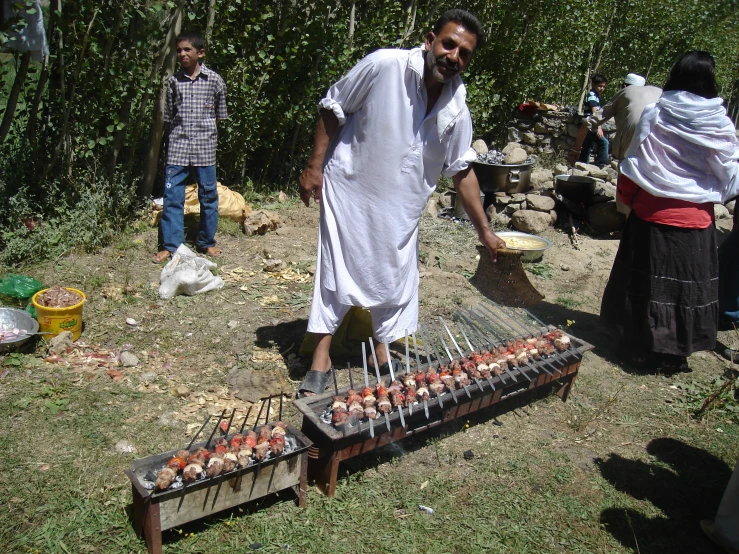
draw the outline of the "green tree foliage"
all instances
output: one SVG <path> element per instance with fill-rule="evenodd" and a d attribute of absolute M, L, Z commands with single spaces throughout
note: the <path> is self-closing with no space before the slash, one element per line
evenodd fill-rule
<path fill-rule="evenodd" d="M 111 205 L 111 220 L 124 222 L 142 170 L 155 103 L 163 82 L 167 37 L 178 9 L 183 11 L 182 28 L 206 29 L 212 5 L 212 26 L 205 62 L 219 72 L 227 82 L 230 118 L 221 128 L 219 142 L 219 178 L 227 185 L 243 191 L 249 184 L 285 188 L 295 181 L 311 147 L 317 102 L 331 84 L 367 53 L 382 47 L 410 47 L 420 44 L 437 15 L 454 4 L 421 0 L 367 0 L 359 2 L 224 0 L 189 2 L 182 0 L 52 0 L 46 14 L 51 55 L 46 64 L 31 63 L 6 141 L 0 147 L 0 203 L 13 208 L 0 213 L 0 227 L 15 229 L 25 218 L 60 218 L 100 188 L 121 198 L 120 209 Z M 662 84 L 671 65 L 687 49 L 706 49 L 715 54 L 722 96 L 735 100 L 739 54 L 739 0 L 499 0 L 472 0 L 464 6 L 479 17 L 486 30 L 486 43 L 477 53 L 465 79 L 477 135 L 499 143 L 513 108 L 527 99 L 577 106 L 588 72 L 596 69 L 610 77 L 609 96 L 627 72 L 646 74 L 650 83 Z M 18 54 L 8 53 L 0 70 L 0 86 L 10 91 L 20 62 Z M 0 235 L 0 248 L 9 240 Z"/>

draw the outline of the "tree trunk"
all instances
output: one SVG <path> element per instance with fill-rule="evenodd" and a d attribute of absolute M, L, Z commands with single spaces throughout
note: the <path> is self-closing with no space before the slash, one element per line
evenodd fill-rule
<path fill-rule="evenodd" d="M 212 29 L 214 24 L 216 0 L 209 0 L 206 28 L 205 39 L 206 46 L 210 48 L 211 42 Z"/>
<path fill-rule="evenodd" d="M 11 91 L 9 96 L 7 102 L 2 121 L 0 124 L 0 144 L 4 143 L 14 118 L 17 102 L 27 75 L 31 57 L 31 52 L 25 52 L 20 57 L 20 64 L 17 70 Z"/>
<path fill-rule="evenodd" d="M 138 188 L 138 196 L 142 199 L 151 195 L 158 168 L 159 157 L 164 128 L 164 106 L 166 90 L 166 79 L 173 75 L 176 67 L 177 56 L 175 40 L 181 29 L 182 17 L 181 9 L 172 22 L 171 33 L 169 33 L 169 48 L 164 62 L 165 74 L 164 83 L 160 86 L 157 100 L 155 104 L 152 125 L 150 129 L 148 144 L 149 144 L 144 161 L 144 172 Z"/>
<path fill-rule="evenodd" d="M 356 3 L 353 0 L 350 12 L 350 17 L 348 35 L 348 40 L 350 47 L 352 44 L 355 28 Z"/>

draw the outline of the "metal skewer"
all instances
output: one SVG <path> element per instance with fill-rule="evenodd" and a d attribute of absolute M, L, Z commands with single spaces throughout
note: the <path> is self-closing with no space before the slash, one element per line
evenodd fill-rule
<path fill-rule="evenodd" d="M 240 429 L 239 434 L 242 434 L 247 422 L 249 416 L 252 410 L 254 405 L 252 404 L 249 408 L 243 421 Z"/>
<path fill-rule="evenodd" d="M 223 481 L 223 479 L 220 479 L 215 493 L 213 502 L 211 507 L 215 506 L 215 503 L 218 497 Z M 230 417 L 229 421 L 228 426 L 224 434 L 227 440 L 228 437 L 228 432 L 229 430 L 235 415 L 236 409 L 234 408 Z M 207 502 L 207 497 L 209 493 L 209 489 L 206 495 L 206 500 Z"/>
<path fill-rule="evenodd" d="M 472 321 L 478 319 L 473 315 L 471 311 L 462 311 L 461 314 L 471 330 L 473 330 L 475 334 L 477 334 L 482 344 L 487 344 L 489 349 L 491 345 L 492 347 L 497 349 L 498 345 L 495 339 L 485 339 L 485 333 L 489 333 L 481 323 Z M 506 374 L 510 376 L 513 381 L 517 383 L 518 381 L 515 375 L 511 372 L 506 362 L 505 369 Z M 520 370 L 518 372 L 530 381 L 532 379 Z"/>
<path fill-rule="evenodd" d="M 466 335 L 462 325 L 458 320 L 456 323 L 457 327 L 461 333 L 471 351 L 475 352 L 475 350 Z M 491 376 L 486 378 L 491 387 L 494 392 L 496 390 Z"/>
<path fill-rule="evenodd" d="M 450 365 L 453 359 L 453 358 L 448 348 L 438 327 L 432 317 L 431 323 L 435 330 L 438 335 L 443 347 L 447 354 L 449 358 Z M 463 383 L 462 385 L 465 392 L 471 400 L 471 393 L 467 385 Z M 478 383 L 478 387 L 480 386 Z"/>
<path fill-rule="evenodd" d="M 253 427 L 252 430 L 255 431 L 262 414 L 262 412 L 264 408 L 264 399 L 261 399 L 261 403 L 259 411 Z"/>
<path fill-rule="evenodd" d="M 391 382 L 395 380 L 395 376 L 394 374 L 392 361 L 393 361 L 391 357 L 388 343 L 385 341 L 383 341 L 384 346 L 386 353 L 389 370 L 391 381 Z"/>
<path fill-rule="evenodd" d="M 405 329 L 405 348 L 406 370 L 406 376 L 410 371 L 410 365 L 409 346 L 409 342 L 408 329 Z"/>
<path fill-rule="evenodd" d="M 332 371 L 333 380 L 335 391 L 335 395 L 338 396 L 339 394 L 338 386 L 337 382 L 336 373 L 334 369 L 330 369 L 330 371 Z"/>
<path fill-rule="evenodd" d="M 461 359 L 464 359 L 465 357 L 445 321 L 440 316 L 439 319 L 445 329 L 456 349 L 459 354 Z M 478 378 L 473 377 L 480 391 L 484 391 L 482 381 Z"/>
<path fill-rule="evenodd" d="M 193 437 L 186 449 L 189 451 L 189 450 L 192 446 L 199 435 L 207 425 L 211 418 L 212 418 L 212 414 L 208 416 L 208 417 L 203 424 L 196 434 Z"/>
<path fill-rule="evenodd" d="M 455 403 L 458 404 L 458 399 L 455 392 L 455 389 L 447 386 L 447 390 L 448 389 Z M 418 328 L 421 332 L 424 343 L 430 342 L 426 337 L 424 331 L 424 327 L 421 323 Z M 439 358 L 438 350 L 437 352 L 434 347 L 437 357 L 437 361 Z M 439 361 L 439 368 L 441 364 Z M 429 366 L 431 365 L 429 362 Z M 427 350 L 428 352 L 428 347 Z"/>
<path fill-rule="evenodd" d="M 436 356 L 437 364 L 437 369 L 441 364 L 441 357 L 434 343 L 431 342 L 428 338 L 429 334 L 428 329 L 424 324 L 420 323 L 419 326 L 420 331 L 426 353 L 429 360 L 429 367 L 431 367 L 431 348 Z"/>
<path fill-rule="evenodd" d="M 377 380 L 377 382 L 378 386 L 380 383 L 380 375 L 378 363 L 374 346 L 374 343 L 373 338 L 369 338 L 369 343 L 374 363 Z"/>
<path fill-rule="evenodd" d="M 527 335 L 533 337 L 532 333 L 515 321 L 515 317 L 501 306 L 497 306 L 503 314 L 507 315 L 510 320 L 517 325 L 519 329 L 526 333 L 523 335 L 519 335 L 522 339 Z M 506 322 L 504 318 L 499 318 L 500 323 L 507 327 L 515 334 L 517 330 L 512 325 Z M 553 365 L 545 358 L 540 358 L 543 362 L 554 370 L 561 374 L 560 369 Z M 553 373 L 541 364 L 541 369 L 545 371 L 549 375 L 553 377 Z M 493 315 L 493 312 L 485 306 L 480 306 L 489 314 Z M 532 364 L 526 363 L 530 366 L 538 373 L 535 367 Z"/>
<path fill-rule="evenodd" d="M 227 439 L 228 436 L 228 431 L 229 431 L 233 421 L 235 415 L 236 409 L 234 408 L 230 417 L 229 420 L 227 428 L 224 434 Z"/>
<path fill-rule="evenodd" d="M 414 346 L 415 355 L 416 363 L 416 369 L 419 370 L 420 368 L 420 360 L 418 346 L 416 338 L 415 333 L 412 333 L 412 335 Z"/>
<path fill-rule="evenodd" d="M 224 408 L 209 438 L 205 445 L 205 449 L 209 448 L 210 443 L 219 427 L 220 423 L 224 416 L 226 412 L 226 409 Z"/>
<path fill-rule="evenodd" d="M 278 421 L 282 421 L 283 409 L 283 391 L 281 391 L 280 394 L 279 410 L 278 415 Z"/>
<path fill-rule="evenodd" d="M 523 310 L 526 314 L 543 327 L 542 333 L 547 333 L 551 331 L 548 325 L 547 325 L 528 310 L 524 309 Z M 574 345 L 575 344 L 570 343 L 570 346 L 566 350 L 571 352 L 575 355 L 579 355 L 580 353 Z M 560 354 L 560 360 L 564 365 L 568 365 L 559 351 L 555 351 L 555 354 Z"/>
<path fill-rule="evenodd" d="M 265 416 L 265 420 L 264 424 L 267 425 L 270 417 L 271 401 L 273 397 L 271 394 L 268 398 L 267 407 Z"/>
<path fill-rule="evenodd" d="M 347 362 L 347 369 L 349 376 L 350 385 L 350 389 L 354 390 L 354 387 L 352 374 L 350 364 L 351 363 Z"/>
<path fill-rule="evenodd" d="M 493 336 L 497 336 L 493 333 L 495 333 L 492 322 L 487 320 L 481 312 L 478 312 L 473 309 L 469 310 L 477 316 L 480 321 L 484 321 L 488 326 L 488 328 Z M 528 359 L 528 356 L 526 356 L 526 361 L 524 365 L 534 372 L 536 375 L 540 374 L 538 368 L 531 364 Z M 519 372 L 530 381 L 532 380 L 519 366 Z M 515 337 L 515 329 L 504 323 L 508 328 L 510 332 L 513 332 Z M 552 373 L 545 369 L 545 370 L 550 376 Z"/>
<path fill-rule="evenodd" d="M 368 387 L 368 372 L 365 343 L 363 341 L 362 346 L 362 351 L 363 367 L 364 379 L 365 387 Z M 369 422 L 370 436 L 374 439 L 374 422 L 372 417 L 368 417 Z"/>
<path fill-rule="evenodd" d="M 380 385 L 380 378 L 378 361 L 376 355 L 372 339 L 370 339 L 370 345 L 376 372 L 377 372 L 378 386 Z M 388 413 L 387 412 L 383 412 L 384 417 L 386 424 L 386 426 L 389 433 L 391 429 Z M 378 398 L 378 409 L 379 407 L 379 396 Z"/>

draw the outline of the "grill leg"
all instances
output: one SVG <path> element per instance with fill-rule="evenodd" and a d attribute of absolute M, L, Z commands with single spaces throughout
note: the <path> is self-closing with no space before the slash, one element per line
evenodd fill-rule
<path fill-rule="evenodd" d="M 137 535 L 144 538 L 146 542 L 149 554 L 162 554 L 162 541 L 159 503 L 146 502 L 135 487 L 132 488 L 133 498 L 133 510 L 134 528 Z"/>
<path fill-rule="evenodd" d="M 568 376 L 563 384 L 557 392 L 557 394 L 563 402 L 566 402 L 570 391 L 574 383 L 577 373 L 575 372 Z"/>
<path fill-rule="evenodd" d="M 304 452 L 301 456 L 300 482 L 298 486 L 298 506 L 302 508 L 305 506 L 306 500 L 307 483 L 308 469 L 309 460 L 308 456 L 308 452 Z"/>
<path fill-rule="evenodd" d="M 308 467 L 308 473 L 311 480 L 315 483 L 316 487 L 328 497 L 333 497 L 335 493 L 340 462 L 338 458 L 338 453 L 332 451 L 327 454 L 317 448 L 318 451 L 315 457 L 310 459 Z"/>

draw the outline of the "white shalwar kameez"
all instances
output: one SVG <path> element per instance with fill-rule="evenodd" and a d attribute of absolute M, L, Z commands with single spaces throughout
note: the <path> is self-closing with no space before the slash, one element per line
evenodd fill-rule
<path fill-rule="evenodd" d="M 418 234 L 419 220 L 441 174 L 450 177 L 467 168 L 477 155 L 471 148 L 472 124 L 469 110 L 465 102 L 466 90 L 458 76 L 445 85 L 432 111 L 426 116 L 426 91 L 423 80 L 425 52 L 421 47 L 410 50 L 379 50 L 363 59 L 344 77 L 330 88 L 319 107 L 333 111 L 340 124 L 328 150 L 324 167 L 318 252 L 312 305 L 308 327 L 308 332 L 333 334 L 352 305 L 370 309 L 376 339 L 389 342 L 416 330 L 418 315 Z"/>

